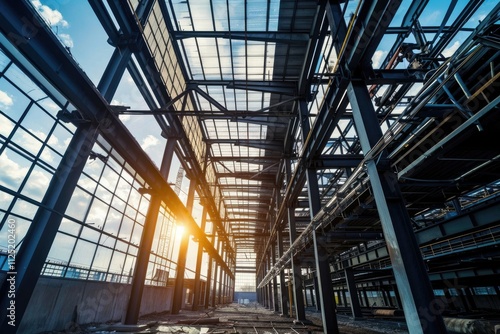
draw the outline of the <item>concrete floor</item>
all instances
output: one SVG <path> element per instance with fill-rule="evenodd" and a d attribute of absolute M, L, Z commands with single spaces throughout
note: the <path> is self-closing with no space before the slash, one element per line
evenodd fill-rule
<path fill-rule="evenodd" d="M 131 333 L 183 333 L 196 334 L 201 333 L 224 334 L 248 333 L 271 334 L 291 334 L 322 333 L 321 320 L 321 315 L 313 309 L 307 309 L 307 318 L 311 320 L 311 324 L 294 323 L 293 319 L 283 317 L 257 304 L 231 304 L 204 311 L 194 311 L 182 310 L 177 316 L 166 313 L 156 314 L 140 318 L 140 325 L 146 325 L 146 329 L 142 328 L 135 331 L 129 328 L 120 329 L 112 324 L 100 324 L 84 326 L 80 328 L 75 328 L 71 331 L 65 331 L 60 333 L 71 333 L 80 334 L 95 333 L 102 334 L 126 332 Z M 354 321 L 348 316 L 338 315 L 340 334 L 373 334 L 377 333 L 396 334 L 408 334 L 402 321 L 387 321 L 371 319 L 358 320 Z M 51 332 L 55 334 L 59 332 Z"/>

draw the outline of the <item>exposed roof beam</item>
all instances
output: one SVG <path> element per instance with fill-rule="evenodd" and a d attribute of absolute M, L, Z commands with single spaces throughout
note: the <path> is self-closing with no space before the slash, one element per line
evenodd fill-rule
<path fill-rule="evenodd" d="M 236 146 L 244 146 L 256 148 L 260 149 L 276 151 L 281 152 L 283 151 L 283 143 L 279 141 L 275 141 L 255 139 L 246 139 L 248 140 L 240 139 L 206 139 L 205 142 L 210 145 L 213 144 L 233 144 Z"/>
<path fill-rule="evenodd" d="M 216 174 L 218 178 L 236 178 L 252 180 L 259 181 L 274 181 L 275 177 L 275 173 L 270 173 L 266 174 L 258 172 L 235 172 L 237 173 L 231 172 L 233 173 L 218 173 Z"/>
<path fill-rule="evenodd" d="M 437 32 L 446 33 L 453 33 L 456 29 L 455 27 L 451 26 L 439 27 L 441 26 L 424 26 L 420 28 L 423 33 L 430 34 L 439 33 Z M 412 26 L 407 26 L 399 27 L 393 26 L 395 27 L 388 27 L 386 31 L 386 34 L 408 34 L 412 33 Z M 468 28 L 462 27 L 459 31 L 466 32 L 473 32 L 475 28 Z"/>
<path fill-rule="evenodd" d="M 175 39 L 198 38 L 220 38 L 236 40 L 256 41 L 276 43 L 295 44 L 303 45 L 308 43 L 310 37 L 308 33 L 271 32 L 253 31 L 238 32 L 216 31 L 175 31 L 170 34 Z"/>
<path fill-rule="evenodd" d="M 343 155 L 337 154 L 335 155 L 322 155 L 319 157 L 312 160 L 311 166 L 319 169 L 336 168 L 352 168 L 356 167 L 361 163 L 363 159 L 363 155 L 357 154 L 349 154 Z"/>
<path fill-rule="evenodd" d="M 236 239 L 250 239 L 264 237 L 268 237 L 269 235 L 269 233 L 234 233 L 232 237 Z M 255 271 L 255 268 L 254 269 Z"/>
<path fill-rule="evenodd" d="M 238 80 L 192 80 L 188 82 L 188 86 L 225 86 L 228 88 L 257 91 L 273 93 L 294 96 L 297 94 L 297 82 L 291 81 L 256 81 L 248 80 L 250 81 Z"/>
<path fill-rule="evenodd" d="M 167 110 L 163 109 L 143 110 L 127 109 L 120 106 L 113 106 L 117 114 L 126 115 L 161 115 L 172 114 L 182 116 L 198 116 L 204 119 L 225 119 L 234 120 L 239 117 L 267 117 L 286 118 L 295 117 L 298 115 L 288 112 L 258 111 L 230 110 L 225 111 L 203 110 Z"/>
<path fill-rule="evenodd" d="M 242 157 L 228 156 L 219 156 L 211 157 L 208 159 L 215 162 L 226 161 L 230 161 L 246 163 L 255 164 L 265 164 L 268 162 L 274 163 L 281 160 L 283 158 L 282 157 L 278 155 L 274 155 L 274 156 L 247 157 L 247 156 Z"/>

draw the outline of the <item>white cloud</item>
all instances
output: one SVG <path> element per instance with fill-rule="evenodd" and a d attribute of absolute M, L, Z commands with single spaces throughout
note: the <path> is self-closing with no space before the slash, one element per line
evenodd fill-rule
<path fill-rule="evenodd" d="M 1 90 L 0 91 L 0 106 L 4 107 L 8 107 L 12 105 L 13 103 L 13 99 L 5 92 Z"/>
<path fill-rule="evenodd" d="M 66 149 L 69 145 L 71 141 L 71 138 L 66 138 L 64 141 L 64 146 Z"/>
<path fill-rule="evenodd" d="M 126 103 L 121 102 L 118 100 L 114 99 L 111 101 L 111 105 L 116 106 L 126 106 Z M 122 122 L 126 122 L 126 121 L 130 120 L 130 115 L 119 114 L 119 118 Z M 128 78 L 130 78 L 131 79 L 129 75 Z"/>
<path fill-rule="evenodd" d="M 141 145 L 142 149 L 146 151 L 149 148 L 158 145 L 159 141 L 156 137 L 152 135 L 149 135 L 143 139 Z"/>
<path fill-rule="evenodd" d="M 42 145 L 41 141 L 33 136 L 26 132 L 22 131 L 19 139 L 17 143 L 29 152 L 33 154 L 34 155 L 38 154 L 39 151 L 42 146 Z M 39 134 L 43 134 L 44 133 L 39 132 Z"/>
<path fill-rule="evenodd" d="M 14 128 L 14 123 L 7 119 L 3 117 L 1 117 L 2 126 L 0 128 L 0 134 L 6 137 L 8 137 Z"/>
<path fill-rule="evenodd" d="M 49 24 L 51 26 L 55 26 L 59 25 L 63 27 L 68 27 L 69 25 L 67 21 L 63 19 L 63 15 L 57 10 L 51 8 L 45 5 L 42 5 L 41 1 L 37 0 L 32 0 L 32 3 L 35 8 L 40 14 Z"/>
<path fill-rule="evenodd" d="M 57 10 L 58 9 L 53 9 L 46 5 L 43 5 L 40 0 L 32 0 L 32 3 L 35 8 L 48 24 L 52 27 L 57 27 L 68 28 L 69 24 L 63 17 L 62 13 Z M 63 45 L 69 48 L 73 47 L 74 43 L 70 35 L 56 31 L 56 33 L 60 40 Z"/>
<path fill-rule="evenodd" d="M 125 115 L 121 114 L 120 113 L 119 118 L 122 122 L 126 122 L 126 121 L 130 120 L 130 115 Z"/>
<path fill-rule="evenodd" d="M 73 47 L 74 45 L 73 41 L 69 34 L 59 33 L 58 36 L 63 44 L 67 47 Z"/>
<path fill-rule="evenodd" d="M 13 188 L 19 185 L 19 183 L 23 180 L 27 173 L 28 169 L 27 167 L 22 167 L 17 163 L 9 158 L 5 151 L 0 157 L 0 170 L 4 171 L 0 174 L 0 184 L 7 186 L 9 188 Z"/>
<path fill-rule="evenodd" d="M 378 69 L 381 63 L 388 53 L 388 51 L 377 50 L 374 54 L 372 58 L 372 62 L 373 66 L 374 69 Z"/>
<path fill-rule="evenodd" d="M 50 183 L 50 179 L 48 175 L 38 170 L 33 170 L 31 174 L 30 178 L 25 187 L 29 194 L 31 198 L 36 198 L 40 200 L 42 199 Z"/>
<path fill-rule="evenodd" d="M 459 41 L 455 41 L 452 45 L 445 49 L 442 53 L 444 57 L 449 57 L 453 55 L 460 46 L 460 42 Z"/>

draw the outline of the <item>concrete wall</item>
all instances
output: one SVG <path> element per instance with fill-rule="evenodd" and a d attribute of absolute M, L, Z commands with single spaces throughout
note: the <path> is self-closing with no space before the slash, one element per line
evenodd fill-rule
<path fill-rule="evenodd" d="M 71 279 L 42 277 L 38 282 L 25 314 L 19 326 L 17 333 L 38 333 L 46 331 L 68 329 L 77 324 L 116 322 L 121 321 L 126 309 L 131 288 L 131 284 L 124 284 L 94 281 L 84 281 Z M 162 312 L 170 310 L 173 296 L 173 287 L 145 286 L 141 306 L 140 315 Z M 2 273 L 0 276 L 1 280 L 6 275 Z"/>

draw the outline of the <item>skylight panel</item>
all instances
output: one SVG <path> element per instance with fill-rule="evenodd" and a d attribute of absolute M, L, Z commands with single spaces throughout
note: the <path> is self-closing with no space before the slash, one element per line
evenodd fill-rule
<path fill-rule="evenodd" d="M 194 26 L 194 30 L 201 31 L 213 31 L 214 29 L 212 18 L 212 9 L 210 4 L 210 0 L 197 0 L 195 1 L 190 1 L 189 3 L 191 11 L 191 16 L 193 20 Z"/>

